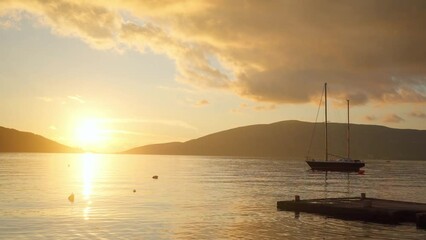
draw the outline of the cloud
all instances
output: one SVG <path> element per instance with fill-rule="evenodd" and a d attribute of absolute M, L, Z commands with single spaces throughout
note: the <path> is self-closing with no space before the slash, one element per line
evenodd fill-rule
<path fill-rule="evenodd" d="M 75 96 L 67 96 L 68 99 L 75 101 L 79 103 L 85 103 L 85 102 L 82 98 L 82 97 L 78 95 L 73 95 Z"/>
<path fill-rule="evenodd" d="M 374 121 L 378 119 L 376 117 L 371 115 L 372 116 L 368 115 L 363 118 L 367 121 Z"/>
<path fill-rule="evenodd" d="M 117 47 L 117 43 L 115 39 L 115 35 L 119 30 L 121 19 L 117 13 L 107 8 L 96 3 L 96 1 L 62 0 L 35 0 L 31 1 L 21 0 L 16 1 L 6 0 L 0 4 L 0 8 L 4 10 L 8 9 L 12 11 L 24 11 L 33 15 L 38 18 L 39 23 L 51 28 L 53 33 L 64 36 L 78 37 L 93 47 L 102 49 L 113 48 Z"/>
<path fill-rule="evenodd" d="M 176 127 L 184 128 L 192 130 L 197 130 L 197 128 L 183 121 L 178 120 L 174 120 L 154 119 L 149 119 L 139 118 L 141 119 L 135 118 L 103 118 L 99 119 L 95 119 L 95 121 L 103 122 L 108 123 L 123 123 L 127 124 L 132 123 L 147 123 L 165 125 L 169 126 Z"/>
<path fill-rule="evenodd" d="M 267 111 L 274 110 L 278 107 L 274 104 L 262 104 L 250 105 L 245 103 L 241 103 L 239 106 L 239 107 L 231 109 L 231 112 L 234 113 L 241 113 L 245 111 Z"/>
<path fill-rule="evenodd" d="M 168 126 L 184 128 L 192 130 L 197 130 L 197 128 L 183 121 L 175 120 L 170 120 L 152 119 L 146 119 L 140 121 L 146 123 L 151 123 L 164 125 L 168 125 Z"/>
<path fill-rule="evenodd" d="M 404 119 L 399 116 L 395 114 L 389 114 L 391 115 L 386 116 L 383 121 L 387 123 L 399 123 L 405 121 Z"/>
<path fill-rule="evenodd" d="M 143 135 L 142 133 L 133 131 L 121 130 L 114 130 L 108 129 L 110 130 L 104 130 L 101 132 L 115 134 L 130 135 Z"/>
<path fill-rule="evenodd" d="M 276 105 L 272 104 L 268 105 L 258 105 L 254 107 L 254 110 L 259 111 L 272 110 L 276 109 Z"/>
<path fill-rule="evenodd" d="M 200 107 L 205 106 L 210 104 L 208 100 L 204 99 L 197 101 L 195 105 L 195 106 Z"/>
<path fill-rule="evenodd" d="M 287 1 L 221 1 L 195 0 L 173 1 L 168 0 L 148 1 L 85 1 L 77 0 L 37 1 L 16 0 L 0 2 L 0 13 L 6 14 L 11 11 L 23 11 L 34 15 L 46 26 L 50 27 L 55 34 L 77 37 L 98 49 L 119 49 L 134 48 L 143 53 L 147 50 L 166 55 L 176 63 L 177 71 L 176 80 L 198 87 L 220 88 L 235 92 L 243 97 L 269 103 L 306 103 L 321 96 L 323 82 L 328 82 L 330 87 L 329 97 L 337 99 L 350 99 L 352 104 L 365 104 L 371 101 L 386 103 L 426 103 L 426 32 L 423 26 L 426 21 L 426 1 L 369 0 L 332 2 L 325 0 Z"/>
<path fill-rule="evenodd" d="M 8 11 L 4 13 L 0 12 L 0 29 L 15 29 L 19 30 L 20 29 L 19 24 L 20 19 L 21 21 L 21 13 L 18 11 Z"/>
<path fill-rule="evenodd" d="M 236 114 L 240 114 L 241 113 L 245 110 L 249 108 L 249 105 L 245 103 L 242 103 L 238 106 L 240 107 L 238 107 L 231 109 L 231 112 Z"/>
<path fill-rule="evenodd" d="M 412 117 L 424 119 L 426 119 L 426 113 L 419 111 L 414 111 L 409 114 L 411 117 Z"/>

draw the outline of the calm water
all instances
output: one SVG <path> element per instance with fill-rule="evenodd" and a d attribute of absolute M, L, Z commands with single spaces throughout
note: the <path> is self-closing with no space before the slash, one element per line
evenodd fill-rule
<path fill-rule="evenodd" d="M 356 196 L 365 191 L 367 196 L 400 200 L 426 202 L 426 161 L 368 161 L 365 175 L 330 173 L 326 182 L 323 174 L 311 173 L 304 161 L 290 161 L 209 157 L 130 155 L 27 154 L 0 154 L 0 239 L 79 239 L 83 238 L 98 239 L 291 239 L 426 239 L 426 230 L 419 230 L 412 224 L 394 226 L 353 221 L 346 221 L 303 213 L 296 219 L 294 213 L 277 211 L 275 201 L 293 199 L 296 194 L 305 198 Z M 70 203 L 67 198 L 71 193 L 75 193 L 75 203 Z M 153 175 L 159 175 L 159 180 L 151 179 Z"/>

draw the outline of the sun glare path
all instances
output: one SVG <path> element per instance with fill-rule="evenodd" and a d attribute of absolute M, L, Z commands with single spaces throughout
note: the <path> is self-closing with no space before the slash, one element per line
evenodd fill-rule
<path fill-rule="evenodd" d="M 98 155 L 89 153 L 87 153 L 82 156 L 82 171 L 83 189 L 82 191 L 83 197 L 87 204 L 83 211 L 83 216 L 86 221 L 90 218 L 89 215 L 91 207 L 90 206 L 92 202 L 90 198 L 93 192 L 94 178 L 97 174 L 99 170 L 99 164 L 100 164 L 99 160 Z"/>
<path fill-rule="evenodd" d="M 92 184 L 94 175 L 97 169 L 97 162 L 96 155 L 94 154 L 87 153 L 83 155 L 83 165 L 82 163 L 83 169 L 82 168 L 83 176 L 83 193 L 84 199 L 88 200 L 89 199 L 92 192 Z"/>

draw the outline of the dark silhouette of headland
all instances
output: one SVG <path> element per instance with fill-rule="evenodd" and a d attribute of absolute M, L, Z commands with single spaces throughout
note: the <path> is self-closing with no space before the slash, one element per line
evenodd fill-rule
<path fill-rule="evenodd" d="M 292 120 L 266 124 L 253 125 L 235 128 L 219 132 L 184 142 L 174 142 L 148 145 L 131 149 L 122 153 L 131 154 L 147 154 L 182 155 L 230 156 L 255 157 L 274 157 L 286 159 L 305 159 L 310 144 L 310 140 L 313 132 L 315 133 L 313 138 L 309 156 L 320 158 L 324 156 L 324 139 L 323 135 L 325 130 L 323 124 L 304 122 Z M 351 158 L 366 159 L 409 160 L 426 160 L 426 130 L 396 129 L 375 125 L 369 125 L 351 124 Z M 346 156 L 346 131 L 347 125 L 342 123 L 329 123 L 329 147 L 331 153 L 342 156 Z"/>
<path fill-rule="evenodd" d="M 39 135 L 27 132 L 23 132 L 13 129 L 5 128 L 0 126 L 0 152 L 23 152 L 46 153 L 78 153 L 83 151 L 81 149 L 69 147 L 48 139 Z"/>

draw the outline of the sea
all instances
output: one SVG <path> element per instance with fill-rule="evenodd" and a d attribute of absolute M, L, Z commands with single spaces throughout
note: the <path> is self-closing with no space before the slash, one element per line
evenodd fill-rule
<path fill-rule="evenodd" d="M 303 160 L 291 160 L 229 157 L 90 154 L 34 154 L 2 153 L 0 157 L 0 239 L 426 239 L 426 230 L 417 229 L 414 223 L 395 225 L 343 220 L 305 213 L 278 211 L 276 207 L 277 201 L 294 199 L 297 194 L 303 199 L 331 197 L 353 197 L 365 193 L 369 197 L 426 203 L 426 161 L 378 160 L 366 160 L 365 174 L 330 173 L 312 172 Z"/>

